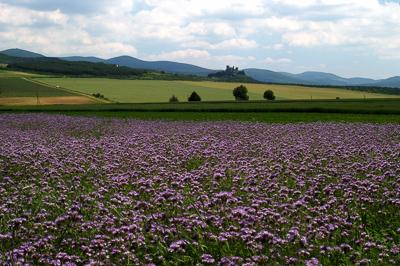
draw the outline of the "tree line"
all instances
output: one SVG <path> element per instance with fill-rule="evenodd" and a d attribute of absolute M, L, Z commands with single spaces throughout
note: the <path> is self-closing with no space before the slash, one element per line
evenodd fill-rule
<path fill-rule="evenodd" d="M 233 89 L 233 95 L 236 101 L 248 101 L 249 99 L 247 86 L 241 85 Z M 269 89 L 264 92 L 263 97 L 266 100 L 275 100 L 276 98 L 273 91 Z M 188 98 L 188 102 L 199 102 L 201 101 L 201 97 L 196 93 L 198 92 L 193 91 L 191 95 Z M 169 102 L 174 103 L 179 102 L 179 99 L 174 95 L 173 94 L 169 100 Z"/>

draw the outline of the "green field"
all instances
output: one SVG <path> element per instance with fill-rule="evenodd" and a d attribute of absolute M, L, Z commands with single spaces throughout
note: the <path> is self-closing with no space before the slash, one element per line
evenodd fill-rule
<path fill-rule="evenodd" d="M 400 114 L 400 99 L 367 99 L 365 100 L 360 99 L 356 100 L 280 100 L 271 102 L 265 101 L 260 101 L 238 102 L 233 101 L 227 102 L 209 102 L 187 103 L 153 103 L 109 104 L 96 104 L 67 106 L 63 105 L 43 106 L 0 106 L 0 110 L 9 111 L 98 111 L 109 111 L 113 112 L 128 111 L 159 112 L 237 112 L 286 112 L 331 113 L 373 114 Z"/>
<path fill-rule="evenodd" d="M 232 90 L 240 83 L 212 82 L 170 81 L 140 80 L 125 80 L 98 78 L 38 78 L 37 80 L 53 86 L 58 86 L 83 93 L 87 94 L 100 93 L 114 102 L 129 103 L 167 102 L 172 95 L 176 95 L 180 101 L 186 101 L 191 92 L 195 91 L 201 96 L 203 101 L 224 101 L 233 99 Z M 275 93 L 278 99 L 334 99 L 339 96 L 341 99 L 380 98 L 387 98 L 394 97 L 399 98 L 400 96 L 393 96 L 385 94 L 378 94 L 334 88 L 323 88 L 283 85 L 255 84 L 245 84 L 249 91 L 250 100 L 262 100 L 263 92 L 268 89 L 272 89 Z"/>
<path fill-rule="evenodd" d="M 47 75 L 34 74 L 30 73 L 23 72 L 17 71 L 13 71 L 7 70 L 0 68 L 0 78 L 20 77 L 47 77 Z"/>
<path fill-rule="evenodd" d="M 77 94 L 63 90 L 57 89 L 53 87 L 42 85 L 31 81 L 25 78 L 15 77 L 9 77 L 5 78 L 0 78 L 0 97 L 4 98 L 11 97 L 52 97 L 73 96 Z"/>
<path fill-rule="evenodd" d="M 224 112 L 185 112 L 181 113 L 173 112 L 132 112 L 126 111 L 124 112 L 61 112 L 61 114 L 83 116 L 92 116 L 116 118 L 124 118 L 146 120 L 161 120 L 184 121 L 242 121 L 251 122 L 274 123 L 291 123 L 314 122 L 337 122 L 360 123 L 400 123 L 400 115 L 385 115 L 363 114 L 313 113 L 294 113 L 288 112 L 282 113 L 278 112 L 274 113 L 260 113 L 244 112 L 240 113 Z"/>

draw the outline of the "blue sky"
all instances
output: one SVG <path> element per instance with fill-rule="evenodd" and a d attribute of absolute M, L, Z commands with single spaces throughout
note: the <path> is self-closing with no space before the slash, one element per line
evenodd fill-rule
<path fill-rule="evenodd" d="M 30 50 L 52 56 L 83 55 L 107 58 L 120 55 L 129 55 L 148 60 L 170 60 L 196 64 L 204 67 L 220 69 L 227 64 L 233 64 L 242 68 L 253 67 L 297 73 L 311 70 L 335 73 L 346 77 L 357 76 L 379 78 L 400 75 L 400 0 L 245 0 L 106 0 L 0 0 L 0 49 L 19 48 Z"/>

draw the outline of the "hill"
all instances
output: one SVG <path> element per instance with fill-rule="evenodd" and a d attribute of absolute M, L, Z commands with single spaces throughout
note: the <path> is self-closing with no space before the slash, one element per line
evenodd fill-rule
<path fill-rule="evenodd" d="M 204 68 L 189 64 L 175 62 L 169 61 L 144 61 L 133 57 L 127 56 L 121 56 L 119 57 L 112 58 L 105 61 L 107 63 L 116 64 L 133 68 L 137 68 L 141 69 L 161 71 L 172 73 L 191 75 L 205 76 L 216 71 Z"/>
<path fill-rule="evenodd" d="M 251 68 L 249 69 L 245 69 L 244 72 L 250 77 L 261 82 L 272 83 L 294 84 L 302 84 L 303 81 L 294 77 L 292 77 L 287 73 L 281 73 L 268 70 Z"/>
<path fill-rule="evenodd" d="M 387 87 L 391 87 L 400 88 L 400 76 L 395 76 L 397 77 L 393 77 L 386 79 L 380 80 L 371 84 L 367 84 L 365 85 L 372 86 Z"/>
<path fill-rule="evenodd" d="M 90 57 L 73 56 L 69 57 L 61 57 L 60 59 L 68 61 L 77 61 L 94 62 L 96 63 L 101 62 L 103 63 L 129 67 L 131 68 L 149 70 L 158 71 L 162 71 L 170 73 L 182 74 L 187 75 L 196 75 L 206 77 L 208 74 L 216 72 L 215 70 L 208 69 L 189 64 L 175 62 L 169 61 L 146 61 L 136 58 L 129 56 L 121 56 L 108 59 L 104 59 L 96 57 Z"/>
<path fill-rule="evenodd" d="M 262 69 L 249 68 L 244 70 L 246 74 L 256 80 L 263 82 L 270 83 L 293 84 L 313 85 L 324 86 L 358 86 L 381 87 L 389 87 L 400 88 L 400 77 L 394 77 L 386 79 L 377 80 L 366 78 L 354 77 L 356 78 L 344 78 L 330 73 L 310 71 L 298 74 L 294 74 L 285 72 L 278 72 Z"/>
<path fill-rule="evenodd" d="M 77 56 L 72 56 L 70 57 L 60 57 L 59 59 L 67 61 L 76 62 L 85 62 L 98 63 L 102 62 L 103 64 L 106 60 L 97 57 L 93 57 L 87 56 L 89 57 Z"/>
<path fill-rule="evenodd" d="M 45 57 L 45 56 L 40 54 L 16 48 L 12 49 L 8 49 L 0 52 L 2 54 L 14 57 L 31 58 L 38 58 Z"/>
<path fill-rule="evenodd" d="M 400 88 L 400 77 L 393 77 L 386 79 L 376 80 L 362 77 L 346 78 L 330 73 L 311 71 L 304 72 L 299 74 L 295 74 L 284 72 L 277 72 L 264 69 L 250 68 L 244 70 L 245 75 L 251 78 L 243 81 L 251 82 L 251 79 L 260 82 L 268 83 L 291 84 L 297 84 L 321 86 L 352 86 L 359 87 L 363 86 L 372 87 L 387 87 Z M 182 75 L 187 75 L 196 76 L 204 78 L 211 74 L 218 72 L 218 71 L 189 64 L 170 61 L 146 61 L 136 58 L 128 56 L 122 56 L 106 59 L 96 57 L 74 56 L 69 57 L 60 57 L 61 60 L 72 62 L 78 62 L 101 63 L 122 66 L 137 69 L 156 71 Z M 38 58 L 45 58 L 43 55 L 20 49 L 11 49 L 0 52 L 0 63 L 6 63 L 18 61 L 18 59 L 25 58 L 37 59 Z M 234 79 L 233 77 L 227 78 L 221 77 L 223 81 L 239 81 L 244 79 Z M 167 79 L 175 79 L 178 77 L 166 76 Z M 160 76 L 157 78 L 165 78 Z M 185 79 L 188 77 L 180 77 Z M 193 79 L 193 76 L 188 79 Z M 7 56 L 13 57 L 13 59 Z"/>
<path fill-rule="evenodd" d="M 79 76 L 98 76 L 121 77 L 136 77 L 141 76 L 147 73 L 147 71 L 143 70 L 134 69 L 126 67 L 120 67 L 113 65 L 101 63 L 80 62 L 71 62 L 53 58 L 43 57 L 45 58 L 32 58 L 18 59 L 14 61 L 10 58 L 6 58 L 8 61 L 7 69 L 22 71 L 28 71 L 38 73 Z"/>

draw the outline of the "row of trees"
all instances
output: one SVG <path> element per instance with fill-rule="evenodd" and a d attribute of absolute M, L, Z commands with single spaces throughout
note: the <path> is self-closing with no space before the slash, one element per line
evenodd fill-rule
<path fill-rule="evenodd" d="M 191 102 L 200 102 L 201 100 L 201 98 L 194 90 L 191 95 L 188 97 L 188 101 Z M 175 102 L 179 102 L 179 99 L 174 95 L 173 94 L 169 100 L 169 102 L 173 103 Z"/>
<path fill-rule="evenodd" d="M 248 90 L 245 86 L 241 85 L 238 87 L 234 88 L 233 93 L 233 95 L 237 101 L 245 101 L 249 100 L 248 91 Z M 263 95 L 264 99 L 269 100 L 275 100 L 275 96 L 273 91 L 271 90 L 266 90 Z M 201 97 L 194 91 L 188 98 L 189 103 L 190 102 L 197 102 L 201 101 Z M 179 99 L 174 95 L 170 98 L 169 102 L 179 102 Z"/>

